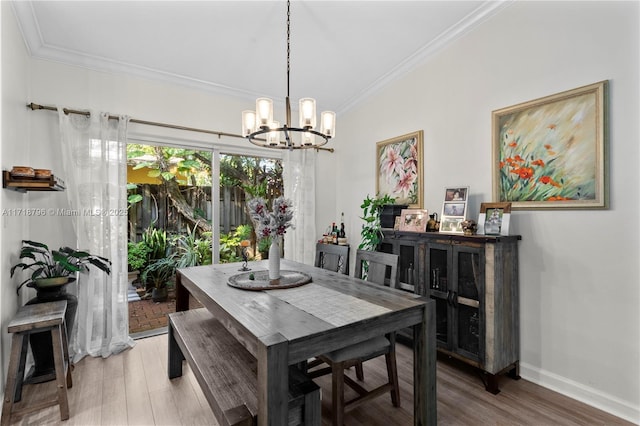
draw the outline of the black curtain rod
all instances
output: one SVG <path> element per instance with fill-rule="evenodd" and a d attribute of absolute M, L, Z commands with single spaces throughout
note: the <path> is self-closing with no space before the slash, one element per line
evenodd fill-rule
<path fill-rule="evenodd" d="M 242 135 L 196 128 L 182 126 L 165 123 L 142 120 L 130 118 L 129 122 L 134 123 L 174 129 L 217 135 L 219 138 L 223 136 L 233 137 L 245 139 Z M 42 105 L 31 102 L 27 104 L 27 108 L 34 110 L 42 110 L 57 111 L 57 107 Z M 65 114 L 75 114 L 89 116 L 91 112 L 87 111 L 76 110 L 65 108 L 62 109 Z M 321 150 L 332 152 L 334 152 L 333 148 L 316 147 L 316 151 Z M 109 119 L 119 119 L 119 117 L 114 115 L 109 115 Z"/>

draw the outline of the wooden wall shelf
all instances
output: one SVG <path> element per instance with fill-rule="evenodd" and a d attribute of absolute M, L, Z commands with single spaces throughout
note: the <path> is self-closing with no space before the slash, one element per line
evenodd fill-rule
<path fill-rule="evenodd" d="M 65 191 L 65 185 L 63 180 L 52 175 L 50 178 L 46 179 L 12 177 L 10 172 L 5 170 L 3 173 L 3 188 L 14 190 L 19 192 L 36 191 Z"/>

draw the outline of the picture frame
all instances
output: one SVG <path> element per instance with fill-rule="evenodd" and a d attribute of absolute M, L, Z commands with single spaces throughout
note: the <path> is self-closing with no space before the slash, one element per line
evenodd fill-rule
<path fill-rule="evenodd" d="M 469 191 L 469 186 L 459 186 L 457 187 L 449 187 L 445 188 L 444 200 L 440 218 L 441 218 L 439 232 L 446 233 L 463 233 L 464 231 L 461 225 L 464 220 L 466 220 Z"/>
<path fill-rule="evenodd" d="M 465 219 L 461 217 L 443 217 L 440 223 L 440 227 L 439 232 L 446 233 L 462 233 L 464 232 L 462 228 L 462 223 Z"/>
<path fill-rule="evenodd" d="M 538 209 L 608 209 L 608 131 L 607 127 L 608 101 L 608 80 L 596 83 L 493 111 L 492 116 L 492 152 L 493 200 L 497 202 L 511 202 L 513 210 Z"/>
<path fill-rule="evenodd" d="M 512 203 L 506 202 L 499 202 L 497 203 L 481 203 L 481 207 L 478 222 L 478 228 L 477 233 L 483 235 L 494 235 L 509 236 L 509 227 Z"/>
<path fill-rule="evenodd" d="M 388 195 L 396 200 L 394 204 L 407 205 L 411 208 L 423 209 L 423 131 L 421 130 L 376 143 L 376 194 L 381 197 Z"/>
<path fill-rule="evenodd" d="M 467 197 L 468 187 L 458 187 L 454 188 L 445 188 L 445 202 L 454 201 L 467 201 Z"/>
<path fill-rule="evenodd" d="M 400 222 L 400 231 L 417 232 L 426 232 L 426 226 L 429 219 L 428 212 L 427 210 L 419 209 L 404 209 L 401 211 Z"/>
<path fill-rule="evenodd" d="M 466 207 L 466 203 L 462 202 L 458 203 L 459 202 L 453 202 L 449 203 L 445 202 L 443 205 L 443 212 L 442 216 L 457 216 L 455 217 L 463 216 L 464 218 L 466 211 L 465 213 Z"/>

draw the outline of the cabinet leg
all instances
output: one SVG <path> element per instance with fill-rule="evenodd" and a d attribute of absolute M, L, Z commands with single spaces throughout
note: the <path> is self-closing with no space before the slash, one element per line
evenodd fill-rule
<path fill-rule="evenodd" d="M 487 373 L 485 373 L 486 377 L 485 389 L 489 392 L 495 395 L 499 393 L 500 391 L 498 384 L 499 380 L 499 375 L 495 374 Z"/>
<path fill-rule="evenodd" d="M 521 377 L 519 373 L 519 361 L 516 361 L 513 366 L 507 373 L 507 375 L 511 378 L 515 380 L 519 380 Z"/>
<path fill-rule="evenodd" d="M 484 371 L 485 379 L 485 389 L 489 392 L 495 395 L 500 392 L 499 385 L 499 376 L 506 371 L 506 374 L 511 378 L 515 380 L 519 380 L 521 378 L 519 372 L 519 361 L 515 361 L 511 366 L 506 369 L 502 370 L 499 374 L 492 374 Z"/>

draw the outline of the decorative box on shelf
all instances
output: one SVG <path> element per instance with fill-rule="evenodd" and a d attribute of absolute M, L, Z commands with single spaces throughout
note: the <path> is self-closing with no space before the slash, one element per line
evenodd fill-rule
<path fill-rule="evenodd" d="M 19 192 L 36 191 L 62 191 L 66 188 L 63 180 L 57 177 L 52 174 L 47 177 L 14 176 L 10 171 L 5 170 L 3 173 L 3 188 L 11 189 Z"/>
<path fill-rule="evenodd" d="M 394 228 L 395 220 L 396 217 L 400 216 L 403 209 L 407 209 L 409 205 L 388 205 L 384 205 L 381 212 L 380 217 L 381 228 Z"/>

